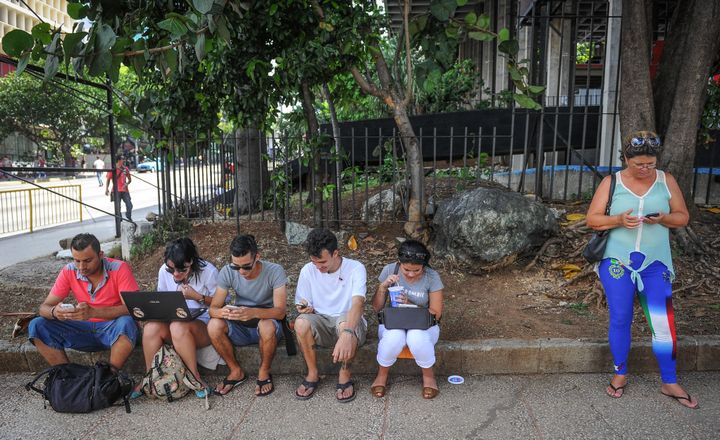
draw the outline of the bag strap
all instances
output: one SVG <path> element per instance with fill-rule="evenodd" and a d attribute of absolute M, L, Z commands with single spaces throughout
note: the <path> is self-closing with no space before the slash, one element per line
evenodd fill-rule
<path fill-rule="evenodd" d="M 605 214 L 606 216 L 609 215 L 611 207 L 612 199 L 615 190 L 616 184 L 616 174 L 612 172 L 611 177 L 611 183 L 609 193 L 609 197 L 606 205 Z"/>
<path fill-rule="evenodd" d="M 293 335 L 293 333 L 289 326 L 289 324 L 286 315 L 281 322 L 281 325 L 285 341 L 286 352 L 288 356 L 295 356 L 297 353 L 297 349 Z"/>
<path fill-rule="evenodd" d="M 27 391 L 32 390 L 44 395 L 44 391 L 34 386 L 36 382 L 57 368 L 57 366 L 52 366 L 48 368 L 37 374 L 35 378 L 31 382 L 27 383 L 25 387 Z"/>

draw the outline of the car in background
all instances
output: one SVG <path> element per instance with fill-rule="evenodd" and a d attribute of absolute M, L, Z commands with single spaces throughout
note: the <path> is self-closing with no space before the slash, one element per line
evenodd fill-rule
<path fill-rule="evenodd" d="M 151 172 L 162 171 L 162 163 L 157 159 L 155 160 L 146 160 L 137 165 L 136 171 L 140 173 L 147 172 Z"/>

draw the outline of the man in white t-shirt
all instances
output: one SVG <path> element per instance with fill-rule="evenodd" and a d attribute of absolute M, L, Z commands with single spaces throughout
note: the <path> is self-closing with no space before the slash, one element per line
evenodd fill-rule
<path fill-rule="evenodd" d="M 102 175 L 105 168 L 105 164 L 103 160 L 98 155 L 96 159 L 93 163 L 93 167 L 96 171 L 96 175 L 98 180 L 99 186 L 99 187 L 103 187 Z"/>
<path fill-rule="evenodd" d="M 314 229 L 308 236 L 305 247 L 312 261 L 304 266 L 299 275 L 295 298 L 296 307 L 300 314 L 295 321 L 295 332 L 308 369 L 308 374 L 295 392 L 295 397 L 299 400 L 306 400 L 312 397 L 317 389 L 319 378 L 315 346 L 333 348 L 332 356 L 335 363 L 342 362 L 336 387 L 336 399 L 343 404 L 355 400 L 356 392 L 351 376 L 350 366 L 358 347 L 364 343 L 368 324 L 363 316 L 363 310 L 366 293 L 366 268 L 359 262 L 339 255 L 337 237 L 328 229 Z"/>

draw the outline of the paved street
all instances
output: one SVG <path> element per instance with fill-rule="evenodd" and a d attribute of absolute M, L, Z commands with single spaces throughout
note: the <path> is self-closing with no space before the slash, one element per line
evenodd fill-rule
<path fill-rule="evenodd" d="M 684 373 L 680 379 L 699 399 L 702 408 L 694 411 L 685 409 L 667 397 L 660 395 L 657 374 L 632 376 L 625 397 L 611 400 L 603 390 L 609 374 L 581 374 L 466 377 L 463 385 L 450 385 L 442 376 L 441 393 L 433 402 L 420 398 L 420 377 L 394 377 L 385 399 L 374 399 L 368 392 L 372 377 L 359 377 L 358 397 L 355 401 L 344 405 L 334 401 L 334 377 L 325 377 L 315 397 L 305 402 L 295 400 L 292 395 L 300 377 L 279 375 L 275 379 L 277 390 L 265 399 L 252 396 L 254 385 L 250 380 L 225 397 L 212 396 L 210 411 L 204 411 L 201 401 L 191 396 L 170 404 L 142 398 L 132 403 L 132 414 L 125 414 L 122 406 L 84 415 L 59 414 L 44 408 L 40 396 L 24 390 L 23 386 L 30 378 L 30 374 L 5 374 L 0 376 L 6 392 L 0 402 L 0 436 L 4 439 L 117 439 L 214 439 L 247 438 L 270 439 L 426 439 L 720 439 L 720 373 Z"/>

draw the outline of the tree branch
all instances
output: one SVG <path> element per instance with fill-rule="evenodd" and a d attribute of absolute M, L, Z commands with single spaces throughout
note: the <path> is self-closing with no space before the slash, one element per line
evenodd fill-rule
<path fill-rule="evenodd" d="M 411 54 L 410 43 L 410 36 L 408 30 L 409 20 L 410 4 L 410 0 L 404 0 L 403 23 L 406 57 L 406 85 L 405 96 L 401 104 L 405 108 L 412 99 L 413 91 L 413 78 Z"/>
<path fill-rule="evenodd" d="M 366 93 L 384 100 L 386 97 L 376 86 L 368 81 L 359 71 L 357 67 L 353 66 L 350 69 L 352 75 L 356 82 L 360 87 L 362 91 Z"/>

